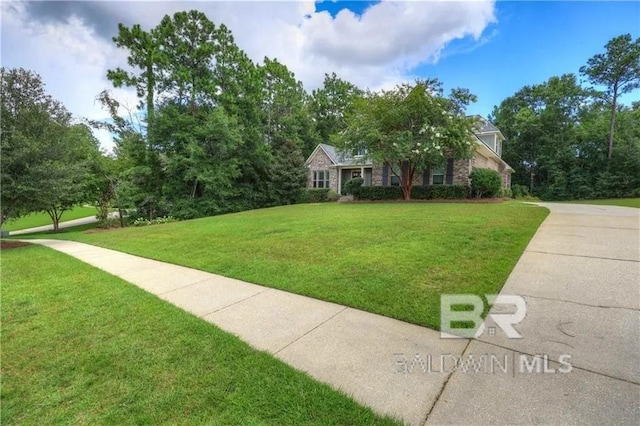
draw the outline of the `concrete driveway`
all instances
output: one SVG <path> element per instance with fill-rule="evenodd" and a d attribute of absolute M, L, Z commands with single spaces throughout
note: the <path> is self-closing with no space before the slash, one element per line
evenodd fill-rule
<path fill-rule="evenodd" d="M 468 344 L 462 359 L 483 359 L 479 371 L 459 370 L 452 374 L 428 417 L 428 424 L 636 424 L 640 418 L 640 210 L 626 207 L 540 203 L 552 211 L 532 240 L 510 276 L 501 294 L 522 296 L 526 302 L 526 317 L 516 327 L 523 338 L 507 338 L 498 326 L 489 322 L 484 334 Z M 515 307 L 506 305 L 495 305 L 492 313 L 514 313 Z"/>

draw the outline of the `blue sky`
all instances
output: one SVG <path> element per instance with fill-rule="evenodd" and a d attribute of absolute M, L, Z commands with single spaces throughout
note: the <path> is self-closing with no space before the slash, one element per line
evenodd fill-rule
<path fill-rule="evenodd" d="M 613 37 L 626 33 L 640 38 L 640 1 L 614 2 L 496 1 L 492 0 L 454 1 L 315 2 L 306 0 L 178 1 L 0 1 L 0 24 L 2 66 L 29 68 L 41 75 L 48 92 L 77 117 L 103 121 L 109 117 L 95 100 L 96 95 L 107 88 L 120 103 L 134 110 L 138 100 L 133 88 L 114 88 L 106 76 L 107 70 L 127 66 L 126 52 L 114 45 L 112 38 L 117 33 L 118 23 L 153 28 L 167 15 L 184 10 L 197 9 L 205 13 L 216 25 L 225 24 L 233 33 L 236 43 L 255 63 L 260 64 L 265 57 L 276 58 L 290 69 L 309 92 L 322 85 L 324 74 L 332 72 L 362 88 L 386 88 L 421 77 L 438 77 L 447 91 L 453 87 L 467 88 L 479 98 L 469 109 L 469 113 L 487 116 L 494 106 L 526 85 L 540 84 L 553 76 L 576 72 L 594 54 L 604 52 L 604 45 Z M 95 131 L 106 150 L 114 143 L 107 131 Z M 640 90 L 621 99 L 626 104 L 640 99 Z M 123 107 L 121 115 L 129 112 Z"/>
<path fill-rule="evenodd" d="M 498 1 L 496 5 L 497 23 L 489 25 L 485 30 L 480 43 L 469 37 L 462 40 L 455 40 L 448 44 L 437 63 L 421 65 L 412 71 L 416 76 L 438 77 L 447 89 L 453 87 L 466 87 L 478 96 L 478 102 L 470 107 L 469 112 L 486 116 L 505 98 L 513 94 L 524 86 L 541 83 L 551 77 L 569 73 L 579 74 L 579 69 L 594 54 L 604 52 L 604 45 L 612 38 L 628 32 L 635 38 L 640 37 L 640 2 L 552 1 Z M 335 2 L 334 1 L 315 2 L 317 10 L 326 10 L 334 16 L 345 7 L 360 15 L 369 6 L 379 2 L 361 1 Z M 635 100 L 640 100 L 640 91 L 624 96 L 623 101 L 628 104 Z"/>

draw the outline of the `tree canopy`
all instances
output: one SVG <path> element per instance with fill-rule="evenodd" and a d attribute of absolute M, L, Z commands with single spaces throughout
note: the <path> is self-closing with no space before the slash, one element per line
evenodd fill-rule
<path fill-rule="evenodd" d="M 419 80 L 412 84 L 401 84 L 391 90 L 376 92 L 369 92 L 354 100 L 352 108 L 346 118 L 346 126 L 334 140 L 343 150 L 355 152 L 360 151 L 367 157 L 378 163 L 386 164 L 399 179 L 405 200 L 410 199 L 413 179 L 416 172 L 443 164 L 446 157 L 467 158 L 473 153 L 473 134 L 474 118 L 465 116 L 464 109 L 475 97 L 465 90 L 453 90 L 449 97 L 443 97 L 441 85 L 437 80 Z"/>

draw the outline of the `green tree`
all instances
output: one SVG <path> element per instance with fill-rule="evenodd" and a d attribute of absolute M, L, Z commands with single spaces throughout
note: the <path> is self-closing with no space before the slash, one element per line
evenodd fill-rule
<path fill-rule="evenodd" d="M 98 143 L 85 125 L 71 125 L 71 116 L 62 105 L 45 92 L 41 78 L 34 72 L 23 69 L 2 69 L 2 94 L 1 98 L 2 116 L 2 161 L 1 191 L 2 221 L 32 212 L 45 211 L 50 214 L 56 231 L 62 213 L 84 199 L 82 184 L 88 173 L 87 164 L 90 158 L 98 152 Z"/>
<path fill-rule="evenodd" d="M 296 80 L 294 75 L 282 64 L 275 60 L 265 58 L 260 70 L 262 74 L 263 86 L 263 98 L 262 109 L 264 113 L 264 125 L 266 141 L 270 148 L 273 159 L 270 168 L 270 204 L 290 204 L 296 201 L 299 194 L 300 189 L 304 187 L 306 175 L 303 152 L 310 146 L 315 146 L 317 139 L 314 127 L 308 112 L 308 96 L 304 90 L 301 82 Z"/>
<path fill-rule="evenodd" d="M 476 119 L 464 116 L 464 108 L 476 98 L 466 90 L 454 90 L 448 98 L 443 96 L 440 83 L 435 80 L 417 81 L 414 85 L 402 84 L 392 90 L 370 93 L 354 101 L 353 111 L 347 116 L 346 127 L 335 140 L 341 148 L 350 151 L 365 149 L 368 157 L 377 162 L 386 164 L 399 179 L 405 201 L 410 199 L 413 179 L 416 171 L 422 170 L 442 164 L 446 157 L 467 158 L 472 155 L 474 143 L 471 135 Z"/>
<path fill-rule="evenodd" d="M 33 203 L 35 211 L 45 211 L 52 219 L 54 231 L 58 230 L 60 218 L 64 212 L 81 203 L 87 201 L 86 182 L 90 178 L 92 161 L 99 155 L 99 144 L 88 127 L 82 124 L 78 124 L 67 127 L 58 125 L 49 128 L 47 138 L 40 140 L 41 146 L 44 150 L 36 161 L 29 165 L 30 170 L 29 174 L 34 188 Z"/>
<path fill-rule="evenodd" d="M 214 56 L 218 47 L 216 37 L 216 27 L 203 12 L 192 10 L 188 12 L 177 12 L 171 17 L 167 15 L 153 31 L 158 41 L 158 46 L 160 53 L 160 67 L 162 71 L 161 90 L 170 96 L 171 101 L 189 105 L 189 110 L 193 115 L 198 105 L 211 104 L 212 96 L 215 92 L 213 74 Z"/>
<path fill-rule="evenodd" d="M 163 186 L 163 194 L 169 206 L 169 213 L 180 218 L 190 218 L 227 212 L 237 208 L 228 201 L 235 196 L 234 181 L 240 175 L 238 151 L 242 144 L 242 137 L 236 120 L 226 114 L 223 108 L 200 107 L 194 114 L 186 105 L 168 105 L 157 111 L 157 135 L 163 142 L 161 149 L 166 175 Z"/>
<path fill-rule="evenodd" d="M 119 68 L 107 71 L 107 78 L 113 83 L 114 87 L 135 87 L 138 97 L 147 101 L 140 105 L 146 107 L 146 117 L 147 123 L 152 123 L 155 105 L 155 95 L 158 76 L 159 52 L 158 39 L 154 31 L 146 32 L 137 23 L 130 28 L 118 23 L 118 35 L 112 39 L 117 47 L 128 50 L 129 54 L 127 60 L 129 66 L 137 70 L 137 74 Z"/>
<path fill-rule="evenodd" d="M 575 168 L 579 166 L 579 158 L 582 154 L 579 145 L 579 119 L 583 114 L 584 106 L 591 94 L 578 85 L 575 75 L 567 74 L 560 77 L 553 77 L 543 84 L 532 86 L 526 86 L 504 101 L 494 109 L 491 119 L 501 130 L 509 142 L 505 145 L 502 158 L 513 167 L 516 172 L 513 183 L 527 185 L 532 193 L 543 197 L 559 199 L 568 197 L 570 192 L 568 174 L 576 172 Z"/>
<path fill-rule="evenodd" d="M 606 53 L 596 54 L 588 60 L 587 65 L 580 68 L 580 72 L 588 77 L 593 84 L 605 87 L 604 98 L 611 104 L 608 143 L 608 160 L 611 160 L 614 147 L 614 132 L 619 96 L 640 87 L 640 38 L 633 40 L 630 34 L 626 34 L 614 38 L 605 45 Z"/>
<path fill-rule="evenodd" d="M 345 117 L 348 110 L 352 105 L 354 100 L 363 95 L 363 91 L 358 88 L 350 82 L 341 79 L 334 73 L 330 74 L 325 74 L 323 87 L 312 91 L 310 114 L 315 121 L 318 132 L 321 140 L 325 142 L 345 128 L 346 124 Z"/>

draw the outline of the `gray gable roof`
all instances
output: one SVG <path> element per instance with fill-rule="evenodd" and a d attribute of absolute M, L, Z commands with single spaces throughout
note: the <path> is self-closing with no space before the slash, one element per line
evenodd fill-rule
<path fill-rule="evenodd" d="M 339 163 L 337 154 L 336 149 L 335 147 L 327 144 L 321 143 L 320 145 L 325 152 L 333 163 L 337 164 Z"/>
<path fill-rule="evenodd" d="M 500 132 L 500 130 L 494 125 L 483 117 L 479 115 L 475 115 L 474 118 L 476 119 L 477 125 L 476 129 L 477 133 L 479 133 Z"/>
<path fill-rule="evenodd" d="M 341 151 L 337 148 L 333 146 L 327 144 L 321 143 L 320 145 L 321 147 L 329 157 L 334 164 L 342 166 L 347 165 L 369 165 L 373 163 L 365 157 L 355 157 L 348 153 Z"/>
<path fill-rule="evenodd" d="M 496 126 L 491 123 L 487 121 L 483 121 L 485 122 L 481 122 L 481 124 L 480 133 L 491 132 L 498 132 L 500 131 Z"/>

